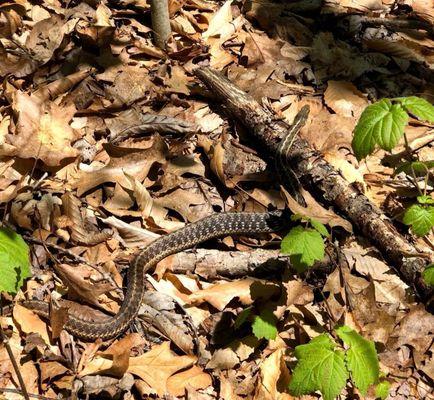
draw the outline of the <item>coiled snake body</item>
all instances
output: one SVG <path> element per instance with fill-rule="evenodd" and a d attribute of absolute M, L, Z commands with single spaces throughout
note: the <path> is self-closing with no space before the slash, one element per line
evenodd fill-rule
<path fill-rule="evenodd" d="M 139 310 L 145 290 L 144 275 L 160 261 L 170 255 L 192 247 L 210 239 L 235 234 L 244 234 L 251 235 L 261 233 L 274 232 L 286 225 L 282 210 L 268 213 L 223 213 L 212 215 L 165 236 L 158 238 L 138 254 L 128 270 L 128 287 L 121 308 L 117 314 L 100 321 L 90 320 L 70 312 L 64 327 L 70 333 L 85 340 L 95 340 L 96 338 L 109 339 L 117 336 L 127 329 Z M 302 109 L 278 150 L 279 154 L 277 160 L 283 160 L 292 143 L 292 135 L 296 135 L 306 120 L 308 109 Z M 49 307 L 47 302 L 31 300 L 22 304 L 28 308 L 32 309 L 38 314 L 44 317 L 49 318 Z M 282 166 L 283 173 L 288 168 Z"/>

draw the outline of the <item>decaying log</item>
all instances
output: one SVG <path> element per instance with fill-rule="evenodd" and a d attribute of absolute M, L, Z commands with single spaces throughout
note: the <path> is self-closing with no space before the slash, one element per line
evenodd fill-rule
<path fill-rule="evenodd" d="M 419 295 L 422 300 L 429 300 L 432 296 L 433 290 L 426 285 L 422 278 L 421 273 L 429 261 L 418 253 L 414 246 L 399 233 L 388 218 L 366 196 L 344 179 L 342 175 L 324 159 L 322 155 L 311 147 L 306 140 L 296 136 L 289 154 L 291 166 L 303 186 L 315 196 L 338 208 L 361 232 L 364 236 L 372 241 L 381 252 L 383 256 L 400 275 L 405 282 Z M 264 151 L 266 156 L 272 159 L 276 151 L 278 143 L 288 130 L 289 126 L 285 121 L 280 120 L 269 110 L 265 109 L 255 100 L 237 87 L 221 74 L 207 67 L 195 69 L 195 74 L 224 105 L 231 114 L 240 120 L 259 143 L 258 150 Z"/>

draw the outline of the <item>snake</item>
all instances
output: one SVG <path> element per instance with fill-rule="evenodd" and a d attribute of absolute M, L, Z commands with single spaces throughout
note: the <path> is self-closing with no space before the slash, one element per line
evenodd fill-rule
<path fill-rule="evenodd" d="M 211 215 L 195 222 L 186 225 L 180 229 L 156 239 L 138 253 L 129 267 L 127 276 L 128 282 L 124 299 L 117 314 L 103 319 L 96 319 L 84 316 L 78 312 L 69 312 L 63 328 L 71 334 L 86 341 L 92 341 L 98 338 L 105 340 L 114 338 L 125 332 L 138 314 L 145 292 L 144 276 L 161 261 L 168 256 L 193 247 L 208 240 L 229 235 L 251 235 L 276 232 L 287 226 L 288 212 L 278 210 L 269 212 L 258 213 L 250 212 L 224 212 Z M 295 118 L 286 135 L 280 142 L 276 152 L 276 163 L 282 171 L 282 175 L 288 176 L 287 156 L 295 137 L 306 121 L 309 110 L 304 107 Z M 29 300 L 22 303 L 22 304 L 44 318 L 49 319 L 50 313 L 49 303 L 37 300 Z M 299 185 L 299 181 L 290 183 L 292 189 Z"/>

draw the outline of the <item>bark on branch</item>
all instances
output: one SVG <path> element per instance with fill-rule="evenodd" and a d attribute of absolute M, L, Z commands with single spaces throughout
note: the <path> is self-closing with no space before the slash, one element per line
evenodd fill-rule
<path fill-rule="evenodd" d="M 430 261 L 421 256 L 412 244 L 399 233 L 388 218 L 363 194 L 342 177 L 339 172 L 324 159 L 322 155 L 312 148 L 304 139 L 296 137 L 289 155 L 291 166 L 304 187 L 317 197 L 321 198 L 330 204 L 336 207 L 361 231 L 363 235 L 371 240 L 381 252 L 383 256 L 401 276 L 404 281 L 424 300 L 428 300 L 432 296 L 433 290 L 426 285 L 421 276 L 421 272 Z M 228 111 L 242 122 L 261 145 L 259 151 L 263 150 L 268 158 L 272 158 L 276 151 L 278 143 L 288 130 L 289 126 L 286 122 L 280 120 L 270 111 L 265 109 L 255 100 L 237 87 L 221 74 L 207 67 L 196 69 L 195 73 L 214 95 L 224 104 Z"/>

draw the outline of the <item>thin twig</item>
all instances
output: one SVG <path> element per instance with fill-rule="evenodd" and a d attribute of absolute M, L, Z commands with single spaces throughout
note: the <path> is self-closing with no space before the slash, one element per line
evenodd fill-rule
<path fill-rule="evenodd" d="M 4 345 L 7 351 L 9 357 L 11 361 L 15 372 L 18 379 L 21 390 L 23 397 L 27 400 L 31 399 L 30 398 L 28 393 L 22 376 L 19 367 L 12 350 L 10 346 L 8 337 L 6 336 L 0 322 L 0 339 L 1 341 Z"/>

